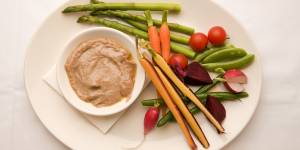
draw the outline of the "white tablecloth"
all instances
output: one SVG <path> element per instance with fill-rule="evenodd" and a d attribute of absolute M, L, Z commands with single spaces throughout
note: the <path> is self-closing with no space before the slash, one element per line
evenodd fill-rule
<path fill-rule="evenodd" d="M 249 32 L 257 46 L 261 54 L 263 67 L 263 87 L 260 104 L 253 118 L 249 124 L 236 140 L 229 144 L 225 149 L 236 150 L 271 149 L 275 150 L 290 149 L 300 149 L 300 130 L 296 127 L 300 127 L 300 78 L 300 49 L 298 44 L 300 43 L 300 1 L 295 0 L 214 0 L 236 17 Z M 26 150 L 39 149 L 47 150 L 66 149 L 68 148 L 49 133 L 36 116 L 29 102 L 24 88 L 23 73 L 23 64 L 26 47 L 32 35 L 38 26 L 49 13 L 66 0 L 2 0 L 0 12 L 0 42 L 1 46 L 0 57 L 0 143 L 0 149 L 11 149 L 15 150 L 20 149 Z"/>

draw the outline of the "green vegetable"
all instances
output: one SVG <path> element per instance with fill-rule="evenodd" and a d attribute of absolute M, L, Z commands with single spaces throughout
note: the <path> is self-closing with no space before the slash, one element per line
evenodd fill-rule
<path fill-rule="evenodd" d="M 195 57 L 195 61 L 201 62 L 203 59 L 212 54 L 220 50 L 226 49 L 229 48 L 234 48 L 234 46 L 232 45 L 223 45 L 225 46 L 217 47 L 212 47 L 206 50 L 202 53 L 200 53 Z"/>
<path fill-rule="evenodd" d="M 229 92 L 210 92 L 208 93 L 196 94 L 197 97 L 204 102 L 208 94 L 209 95 L 216 97 L 216 98 L 221 101 L 232 100 L 243 98 L 248 96 L 249 95 L 245 92 L 238 93 L 236 94 Z M 142 100 L 141 103 L 144 106 L 154 106 L 156 103 L 160 105 L 158 106 L 161 106 L 165 104 L 163 100 L 164 99 L 158 98 L 156 99 L 150 99 Z M 186 104 L 187 103 L 190 101 L 186 98 L 183 98 L 183 100 Z"/>
<path fill-rule="evenodd" d="M 95 11 L 90 14 L 93 15 L 101 15 L 117 17 L 123 19 L 127 19 L 143 23 L 146 23 L 146 19 L 145 16 L 133 14 L 130 13 L 125 11 L 115 10 L 107 10 L 103 11 Z M 175 23 L 168 23 L 169 28 L 173 31 L 174 31 L 187 34 L 190 35 L 194 33 L 194 29 L 190 27 L 182 25 Z M 163 21 L 154 19 L 153 20 L 154 25 L 160 27 Z"/>
<path fill-rule="evenodd" d="M 93 16 L 83 16 L 79 18 L 77 22 L 79 23 L 96 24 L 105 26 L 116 29 L 123 32 L 148 40 L 148 35 L 146 32 L 127 25 L 122 24 L 116 21 L 112 21 L 105 19 Z M 171 43 L 171 50 L 175 52 L 183 54 L 190 58 L 192 58 L 194 57 L 196 53 L 191 49 L 182 45 L 172 42 Z"/>
<path fill-rule="evenodd" d="M 245 56 L 246 54 L 247 56 L 247 52 L 244 50 L 240 48 L 228 48 L 230 49 L 226 49 L 215 52 L 203 59 L 202 63 L 208 63 L 221 62 L 234 60 Z"/>
<path fill-rule="evenodd" d="M 237 100 L 246 97 L 248 97 L 248 93 L 244 92 L 239 93 L 235 94 L 228 92 L 212 92 L 208 94 L 215 97 L 220 101 L 220 102 L 225 101 Z M 171 112 L 169 111 L 158 121 L 157 126 L 158 127 L 160 127 L 164 125 L 170 121 L 174 121 L 174 118 Z M 200 112 L 200 109 L 197 107 L 195 106 L 191 108 L 190 111 L 192 114 L 196 114 Z M 207 97 L 207 94 L 200 94 L 202 95 L 206 97 Z M 203 101 L 201 102 L 205 103 L 205 101 Z M 204 100 L 203 98 L 202 100 Z"/>
<path fill-rule="evenodd" d="M 215 69 L 220 68 L 225 69 L 223 70 L 235 69 L 239 69 L 243 68 L 247 66 L 253 61 L 255 56 L 252 54 L 247 54 L 247 55 L 239 59 L 233 60 L 234 61 L 222 62 L 212 63 L 202 64 L 203 67 L 210 71 L 215 71 Z"/>
<path fill-rule="evenodd" d="M 183 44 L 188 45 L 189 39 L 188 37 L 182 35 L 176 34 L 171 32 L 170 35 L 170 39 L 175 42 L 178 43 L 179 43 Z M 149 30 L 147 28 L 147 25 L 144 24 L 139 22 L 127 19 L 124 19 L 124 21 L 125 21 L 129 24 L 141 30 L 145 31 Z"/>
<path fill-rule="evenodd" d="M 219 83 L 222 82 L 217 78 L 219 78 L 223 77 L 223 73 L 220 74 L 213 79 L 212 83 L 207 85 L 203 86 L 196 91 L 195 94 L 200 94 L 208 92 L 208 91 L 214 87 Z"/>
<path fill-rule="evenodd" d="M 129 3 L 100 3 L 94 4 L 76 5 L 70 6 L 64 9 L 63 12 L 64 13 L 80 12 L 85 11 L 107 10 L 135 10 L 142 11 L 146 10 L 157 11 L 161 11 L 166 10 L 176 12 L 180 12 L 181 8 L 179 4 L 171 3 L 131 3 L 127 2 Z"/>
<path fill-rule="evenodd" d="M 91 5 L 92 4 L 95 4 L 104 3 L 104 2 L 97 0 L 90 0 Z"/>

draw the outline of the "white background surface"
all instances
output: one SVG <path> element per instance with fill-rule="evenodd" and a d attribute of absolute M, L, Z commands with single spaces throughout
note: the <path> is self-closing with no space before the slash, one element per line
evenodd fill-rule
<path fill-rule="evenodd" d="M 300 1 L 296 0 L 230 0 L 215 0 L 215 2 L 222 6 L 240 21 L 243 26 L 247 29 L 261 54 L 263 67 L 263 87 L 260 104 L 252 120 L 242 133 L 224 149 L 236 150 L 245 149 L 271 149 L 275 150 L 286 149 L 300 149 L 300 99 L 299 95 L 300 87 L 300 80 L 298 79 L 300 75 L 300 49 L 298 45 L 300 41 L 300 8 Z M 51 135 L 39 120 L 32 109 L 25 92 L 23 78 L 23 64 L 26 46 L 35 30 L 47 15 L 66 0 L 1 0 L 0 18 L 0 82 L 0 149 L 11 149 L 15 150 L 20 149 L 28 150 L 37 149 L 51 150 L 68 149 Z M 53 44 L 50 40 L 48 44 Z"/>

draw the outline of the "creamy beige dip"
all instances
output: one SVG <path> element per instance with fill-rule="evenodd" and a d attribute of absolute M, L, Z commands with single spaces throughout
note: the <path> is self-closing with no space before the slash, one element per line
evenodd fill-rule
<path fill-rule="evenodd" d="M 131 56 L 130 52 L 125 49 L 115 41 L 111 39 L 103 38 L 98 38 L 100 39 L 91 40 L 83 42 L 76 48 L 68 58 L 65 65 L 65 68 L 71 85 L 76 94 L 83 100 L 92 104 L 97 107 L 107 106 L 112 105 L 130 96 L 134 85 L 134 81 L 136 70 L 136 65 Z"/>

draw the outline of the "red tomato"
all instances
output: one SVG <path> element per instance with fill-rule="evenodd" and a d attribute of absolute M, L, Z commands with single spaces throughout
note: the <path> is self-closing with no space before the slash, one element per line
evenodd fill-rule
<path fill-rule="evenodd" d="M 188 61 L 187 57 L 182 54 L 174 54 L 170 57 L 169 62 L 170 63 L 168 64 L 173 65 L 179 64 L 182 69 L 186 68 L 187 64 L 188 66 Z"/>
<path fill-rule="evenodd" d="M 189 45 L 191 46 L 194 51 L 198 52 L 202 52 L 206 47 L 208 43 L 208 40 L 206 35 L 202 33 L 196 33 L 192 35 L 189 40 Z"/>
<path fill-rule="evenodd" d="M 217 46 L 223 45 L 226 39 L 226 35 L 227 36 L 225 31 L 224 28 L 223 28 L 219 26 L 215 26 L 211 28 L 208 33 L 208 39 L 212 45 Z"/>

